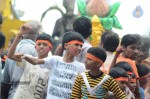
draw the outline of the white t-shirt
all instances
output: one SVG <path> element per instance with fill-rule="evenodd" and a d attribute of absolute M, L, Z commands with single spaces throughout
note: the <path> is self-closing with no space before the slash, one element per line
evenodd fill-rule
<path fill-rule="evenodd" d="M 81 63 L 77 61 L 76 60 L 71 63 L 67 63 L 63 61 L 63 57 L 57 56 L 51 56 L 53 57 L 48 57 L 44 59 L 45 63 L 44 63 L 43 67 L 49 66 L 50 70 L 51 71 L 49 75 L 50 75 L 49 78 L 47 92 L 47 99 L 70 99 L 70 97 L 73 85 L 76 78 L 78 74 L 83 72 L 85 71 L 85 67 L 84 64 Z"/>
<path fill-rule="evenodd" d="M 107 51 L 106 50 L 107 57 L 105 61 L 103 66 L 102 66 L 99 68 L 105 72 L 107 71 L 111 64 L 115 55 L 114 53 Z"/>
<path fill-rule="evenodd" d="M 23 69 L 24 67 L 24 71 L 20 80 L 19 85 L 13 98 L 14 99 L 43 99 L 44 95 L 45 90 L 46 91 L 48 79 L 49 74 L 49 70 L 45 68 L 42 68 L 38 65 L 33 65 L 26 61 L 27 60 L 22 60 L 22 62 L 19 62 L 18 65 L 22 67 Z"/>

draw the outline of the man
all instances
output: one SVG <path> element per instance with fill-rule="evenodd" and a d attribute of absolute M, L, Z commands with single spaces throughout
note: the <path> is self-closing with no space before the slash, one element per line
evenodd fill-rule
<path fill-rule="evenodd" d="M 0 32 L 0 57 L 1 55 L 2 54 L 5 43 L 5 39 L 6 39 L 4 35 Z M 1 71 L 2 67 L 1 60 L 1 56 L 0 59 L 0 80 L 1 82 Z M 0 87 L 1 87 L 1 83 L 0 82 Z M 1 92 L 1 88 L 0 89 L 0 94 Z M 1 96 L 0 98 L 1 99 Z"/>
<path fill-rule="evenodd" d="M 35 42 L 34 42 L 36 39 L 39 33 L 41 33 L 42 27 L 41 23 L 40 23 L 36 21 L 32 21 L 25 23 L 21 28 L 21 29 L 24 28 L 24 25 L 28 25 L 31 28 L 29 32 L 28 30 L 28 33 L 26 33 L 18 39 L 20 42 L 17 47 L 15 51 L 15 53 L 19 53 L 18 52 L 25 54 L 29 54 L 33 56 L 37 56 L 37 53 L 35 49 Z M 2 83 L 5 84 L 10 84 L 11 88 L 10 87 L 8 99 L 12 99 L 15 93 L 18 86 L 18 82 L 19 82 L 21 77 L 24 70 L 23 68 L 19 67 L 19 63 L 18 65 L 17 62 L 8 58 L 6 61 L 4 71 L 2 78 Z"/>

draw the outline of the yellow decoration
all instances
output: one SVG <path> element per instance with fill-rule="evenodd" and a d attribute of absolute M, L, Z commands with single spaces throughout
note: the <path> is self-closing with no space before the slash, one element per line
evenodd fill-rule
<path fill-rule="evenodd" d="M 91 42 L 90 42 L 93 47 L 97 47 L 99 45 L 101 36 L 104 31 L 105 31 L 102 25 L 101 24 L 99 19 L 97 15 L 94 15 L 92 18 L 92 38 Z"/>
<path fill-rule="evenodd" d="M 12 11 L 11 10 L 11 3 L 10 5 L 11 1 L 12 0 L 0 0 L 0 13 L 4 16 L 2 17 L 6 18 L 4 17 L 11 18 Z"/>
<path fill-rule="evenodd" d="M 4 18 L 3 23 L 1 29 L 1 30 L 4 34 L 6 37 L 6 42 L 5 47 L 6 49 L 11 38 L 16 36 L 18 29 L 19 31 L 20 26 L 24 24 L 25 22 L 26 21 L 21 21 L 16 19 L 12 19 Z"/>

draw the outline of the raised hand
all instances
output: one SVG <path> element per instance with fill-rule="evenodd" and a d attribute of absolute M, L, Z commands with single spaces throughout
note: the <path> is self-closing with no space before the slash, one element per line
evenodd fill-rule
<path fill-rule="evenodd" d="M 23 25 L 22 25 L 19 31 L 19 34 L 17 35 L 22 36 L 23 34 L 27 34 L 30 33 L 31 29 L 31 27 L 29 25 L 25 24 Z"/>
<path fill-rule="evenodd" d="M 119 46 L 116 50 L 116 55 L 118 55 L 124 51 L 124 48 L 121 46 Z"/>

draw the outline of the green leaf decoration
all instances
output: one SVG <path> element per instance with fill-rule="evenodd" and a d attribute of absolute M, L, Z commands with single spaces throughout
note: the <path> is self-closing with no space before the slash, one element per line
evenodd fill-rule
<path fill-rule="evenodd" d="M 102 26 L 103 26 L 105 30 L 112 30 L 113 24 L 113 19 L 111 18 L 103 18 L 101 19 L 103 23 L 102 22 Z"/>
<path fill-rule="evenodd" d="M 106 17 L 102 18 L 99 17 L 101 23 L 105 30 L 112 30 L 113 27 L 118 29 L 122 29 L 122 27 L 117 18 L 115 15 L 120 6 L 121 2 L 117 2 L 112 5 L 110 7 L 108 15 Z M 87 17 L 86 10 L 86 4 L 85 0 L 77 0 L 78 9 L 80 13 L 81 16 L 84 16 L 90 19 L 93 18 L 88 16 Z M 90 39 L 92 39 L 91 37 Z"/>
<path fill-rule="evenodd" d="M 86 15 L 86 4 L 84 0 L 77 0 L 78 9 L 81 15 L 84 16 Z"/>
<path fill-rule="evenodd" d="M 114 3 L 114 4 L 110 6 L 110 10 L 107 16 L 107 17 L 111 17 L 114 16 L 120 6 L 121 2 L 116 2 L 118 3 Z"/>
<path fill-rule="evenodd" d="M 115 16 L 112 18 L 114 23 L 113 22 L 113 27 L 118 29 L 122 29 L 122 27 L 118 20 L 119 19 Z"/>

